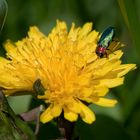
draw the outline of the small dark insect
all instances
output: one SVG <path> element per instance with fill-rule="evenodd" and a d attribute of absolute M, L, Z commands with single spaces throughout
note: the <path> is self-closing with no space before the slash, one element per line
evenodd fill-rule
<path fill-rule="evenodd" d="M 107 50 L 110 50 L 108 48 L 110 44 L 113 40 L 115 35 L 115 28 L 110 26 L 111 27 L 106 28 L 101 35 L 101 36 L 98 42 L 97 49 L 96 47 L 96 52 L 97 56 L 99 56 L 100 58 L 104 58 L 102 57 L 107 56 Z"/>

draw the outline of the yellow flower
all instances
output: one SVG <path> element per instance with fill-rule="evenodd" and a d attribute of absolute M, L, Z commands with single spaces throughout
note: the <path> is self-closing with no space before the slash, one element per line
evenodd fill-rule
<path fill-rule="evenodd" d="M 60 115 L 63 111 L 65 119 L 72 121 L 76 121 L 79 114 L 83 121 L 90 124 L 95 120 L 95 116 L 88 106 L 84 104 L 86 102 L 108 107 L 112 107 L 116 104 L 116 100 L 104 98 L 104 96 L 108 93 L 109 89 L 123 84 L 125 74 L 136 67 L 135 64 L 122 64 L 120 59 L 123 54 L 121 50 L 116 51 L 113 53 L 109 54 L 107 58 L 98 58 L 95 52 L 97 46 L 97 42 L 99 38 L 99 33 L 94 30 L 92 31 L 92 23 L 87 23 L 81 28 L 76 28 L 74 23 L 68 33 L 66 23 L 64 22 L 57 21 L 57 25 L 48 36 L 48 37 L 39 31 L 37 27 L 31 27 L 28 33 L 28 37 L 25 38 L 20 41 L 13 43 L 11 41 L 7 41 L 4 46 L 7 52 L 7 59 L 2 57 L 0 59 L 0 87 L 4 88 L 3 92 L 7 95 L 16 95 L 21 91 L 33 91 L 33 85 L 36 80 L 40 79 L 42 84 L 46 90 L 45 89 L 44 95 L 38 95 L 38 99 L 44 100 L 45 103 L 49 104 L 49 106 L 41 115 L 40 120 L 45 123 Z"/>

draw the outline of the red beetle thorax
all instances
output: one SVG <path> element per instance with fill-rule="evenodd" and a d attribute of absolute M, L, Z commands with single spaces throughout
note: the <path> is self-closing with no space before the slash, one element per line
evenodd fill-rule
<path fill-rule="evenodd" d="M 106 48 L 102 47 L 103 46 L 98 46 L 96 51 L 104 54 L 106 52 Z"/>

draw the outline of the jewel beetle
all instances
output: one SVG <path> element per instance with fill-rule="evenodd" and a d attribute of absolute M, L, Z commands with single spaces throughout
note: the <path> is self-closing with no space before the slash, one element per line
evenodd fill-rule
<path fill-rule="evenodd" d="M 100 56 L 98 57 L 103 58 L 105 56 L 107 56 L 107 50 L 110 50 L 108 49 L 110 44 L 113 40 L 115 35 L 115 28 L 111 26 L 109 26 L 109 27 L 105 29 L 101 35 L 101 37 L 100 37 L 98 42 L 97 45 L 96 52 L 97 56 Z"/>

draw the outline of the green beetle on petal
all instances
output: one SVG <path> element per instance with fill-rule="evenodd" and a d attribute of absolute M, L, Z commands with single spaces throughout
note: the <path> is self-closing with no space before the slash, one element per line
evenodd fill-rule
<path fill-rule="evenodd" d="M 96 50 L 96 54 L 101 58 L 102 58 L 106 55 L 107 57 L 107 52 L 105 51 L 107 51 L 110 44 L 113 40 L 115 35 L 115 28 L 111 26 L 106 29 L 105 30 L 101 35 L 100 40 L 99 38 L 98 44 Z"/>

